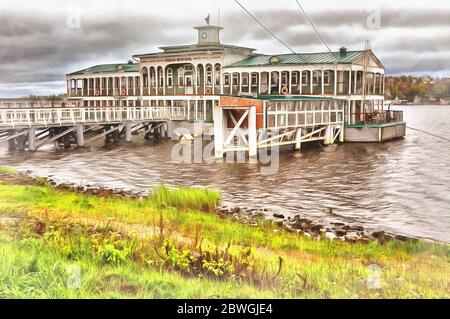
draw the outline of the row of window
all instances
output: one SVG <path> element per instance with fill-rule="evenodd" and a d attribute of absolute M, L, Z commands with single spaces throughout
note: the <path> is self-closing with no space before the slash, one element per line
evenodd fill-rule
<path fill-rule="evenodd" d="M 186 64 L 175 69 L 173 68 L 168 68 L 166 72 L 166 86 L 171 87 L 175 85 L 180 86 L 193 86 L 194 76 L 196 77 L 196 83 L 199 84 L 205 82 L 207 86 L 220 85 L 221 81 L 221 65 L 216 65 L 213 69 L 213 65 L 207 65 L 205 69 L 205 81 L 202 80 L 202 71 L 200 67 L 195 68 L 194 72 L 194 66 L 190 64 Z M 162 86 L 163 80 L 163 72 L 162 68 L 158 68 L 158 77 L 155 76 L 155 71 L 152 67 L 150 70 L 150 76 L 148 76 L 147 69 L 144 67 L 143 76 L 144 86 L 147 88 L 150 80 L 150 86 L 156 87 L 156 80 L 160 86 Z"/>

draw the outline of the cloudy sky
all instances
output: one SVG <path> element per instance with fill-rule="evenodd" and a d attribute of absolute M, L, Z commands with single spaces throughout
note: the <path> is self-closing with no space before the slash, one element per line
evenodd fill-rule
<path fill-rule="evenodd" d="M 95 64 L 125 62 L 134 54 L 152 52 L 162 45 L 190 44 L 197 40 L 192 26 L 204 24 L 204 19 L 210 12 L 213 25 L 217 23 L 219 7 L 221 13 L 220 24 L 226 28 L 222 32 L 222 42 L 252 47 L 263 53 L 288 53 L 287 49 L 269 35 L 258 25 L 232 0 L 167 0 L 161 1 L 139 0 L 75 0 L 71 1 L 55 0 L 17 0 L 0 0 L 0 97 L 13 97 L 34 94 L 56 94 L 64 92 L 66 74 Z M 302 4 L 331 48 L 335 50 L 344 45 L 350 49 L 363 49 L 365 39 L 370 40 L 374 51 L 385 65 L 388 74 L 427 74 L 437 76 L 450 76 L 450 0 L 422 0 L 418 1 L 402 0 L 339 0 L 301 0 Z M 298 52 L 322 51 L 326 49 L 302 15 L 295 0 L 238 0 L 244 5 L 269 28 Z"/>

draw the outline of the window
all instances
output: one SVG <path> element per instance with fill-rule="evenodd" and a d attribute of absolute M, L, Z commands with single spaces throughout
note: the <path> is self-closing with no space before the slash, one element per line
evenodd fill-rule
<path fill-rule="evenodd" d="M 242 85 L 244 86 L 248 86 L 249 84 L 249 74 L 247 73 L 243 73 L 242 76 Z"/>
<path fill-rule="evenodd" d="M 230 84 L 230 74 L 224 74 L 224 86 L 229 86 Z"/>
<path fill-rule="evenodd" d="M 155 70 L 156 69 L 152 68 L 150 70 L 150 85 L 153 87 L 157 86 L 156 85 Z"/>
<path fill-rule="evenodd" d="M 251 86 L 253 87 L 257 87 L 258 85 L 258 73 L 252 73 L 251 76 Z"/>
<path fill-rule="evenodd" d="M 173 71 L 170 67 L 167 71 L 167 86 L 172 87 L 173 85 Z"/>
<path fill-rule="evenodd" d="M 320 83 L 321 71 L 314 71 L 313 74 L 313 85 L 317 86 Z"/>
<path fill-rule="evenodd" d="M 212 67 L 211 65 L 207 65 L 206 70 L 206 85 L 211 86 L 212 84 Z"/>
<path fill-rule="evenodd" d="M 238 73 L 234 73 L 232 79 L 232 85 L 234 86 L 238 86 L 239 84 L 239 75 Z"/>
<path fill-rule="evenodd" d="M 288 85 L 289 77 L 289 72 L 282 72 L 281 79 L 281 84 L 284 85 Z"/>
<path fill-rule="evenodd" d="M 299 78 L 298 76 L 298 72 L 292 72 L 291 81 L 292 85 L 296 86 L 297 84 L 298 86 L 299 81 L 298 83 Z"/>
<path fill-rule="evenodd" d="M 184 69 L 185 68 L 181 67 L 179 68 L 178 69 L 178 85 L 180 86 L 184 86 Z"/>
<path fill-rule="evenodd" d="M 329 86 L 330 85 L 331 73 L 330 71 L 325 71 L 324 74 L 324 84 L 325 86 Z"/>
<path fill-rule="evenodd" d="M 218 86 L 221 84 L 221 69 L 220 65 L 216 65 L 215 70 L 215 85 Z"/>
<path fill-rule="evenodd" d="M 302 85 L 304 86 L 308 86 L 309 84 L 309 72 L 307 71 L 303 72 L 302 73 Z"/>

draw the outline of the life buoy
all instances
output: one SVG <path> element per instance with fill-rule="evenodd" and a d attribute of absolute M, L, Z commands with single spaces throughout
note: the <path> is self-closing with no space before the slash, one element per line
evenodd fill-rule
<path fill-rule="evenodd" d="M 126 94 L 126 90 L 124 89 L 122 89 L 121 94 L 123 96 L 127 95 Z"/>
<path fill-rule="evenodd" d="M 96 96 L 99 96 L 100 95 L 100 91 L 98 89 L 95 93 Z"/>
<path fill-rule="evenodd" d="M 212 93 L 212 92 L 211 88 L 207 87 L 205 91 L 206 96 L 207 95 L 211 95 Z"/>
<path fill-rule="evenodd" d="M 289 92 L 289 90 L 287 86 L 283 86 L 281 90 L 281 92 L 283 95 L 287 95 Z"/>

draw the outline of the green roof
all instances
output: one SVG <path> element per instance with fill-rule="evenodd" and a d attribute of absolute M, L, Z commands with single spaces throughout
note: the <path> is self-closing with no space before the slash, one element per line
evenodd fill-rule
<path fill-rule="evenodd" d="M 130 63 L 120 64 L 122 63 L 116 64 L 105 64 L 93 66 L 82 70 L 71 73 L 68 75 L 82 75 L 102 73 L 106 73 L 127 72 L 139 72 L 139 65 L 136 63 L 132 63 L 128 62 Z"/>
<path fill-rule="evenodd" d="M 258 55 L 252 56 L 232 65 L 226 67 L 245 67 L 258 66 L 281 65 L 295 65 L 318 64 L 332 64 L 336 63 L 343 64 L 347 64 L 352 63 L 360 59 L 364 55 L 364 51 L 347 51 L 346 55 L 342 56 L 339 52 L 308 53 L 272 55 Z M 278 58 L 278 62 L 271 63 L 269 62 L 272 57 Z"/>

